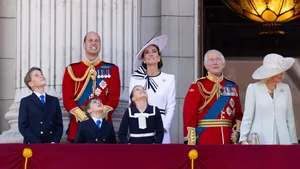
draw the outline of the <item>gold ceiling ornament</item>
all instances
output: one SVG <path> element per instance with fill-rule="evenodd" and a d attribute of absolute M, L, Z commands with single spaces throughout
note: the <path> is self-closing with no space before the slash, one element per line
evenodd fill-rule
<path fill-rule="evenodd" d="M 288 22 L 298 18 L 300 18 L 300 0 L 223 0 L 226 6 L 227 6 L 234 11 L 241 15 L 241 16 L 257 22 L 263 23 L 265 27 L 269 27 L 273 28 L 276 27 L 281 26 L 282 23 Z"/>

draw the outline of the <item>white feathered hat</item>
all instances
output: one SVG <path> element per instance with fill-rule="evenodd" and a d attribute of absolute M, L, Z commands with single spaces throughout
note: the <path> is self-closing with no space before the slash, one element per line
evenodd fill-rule
<path fill-rule="evenodd" d="M 286 58 L 278 54 L 272 53 L 265 56 L 263 61 L 263 65 L 261 66 L 257 69 L 255 71 L 252 75 L 252 78 L 261 80 L 264 79 L 274 76 L 278 74 L 286 71 L 291 68 L 296 59 L 290 57 L 286 57 Z"/>

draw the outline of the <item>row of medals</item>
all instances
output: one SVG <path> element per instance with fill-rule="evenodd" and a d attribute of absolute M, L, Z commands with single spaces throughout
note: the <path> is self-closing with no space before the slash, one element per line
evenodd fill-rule
<path fill-rule="evenodd" d="M 219 91 L 221 96 L 238 96 L 238 94 L 235 87 L 221 87 Z"/>
<path fill-rule="evenodd" d="M 97 77 L 98 79 L 102 78 L 102 80 L 99 84 L 97 88 L 95 90 L 95 95 L 99 96 L 101 94 L 102 90 L 104 90 L 106 88 L 107 84 L 104 79 L 107 78 L 111 78 L 110 71 L 108 70 L 101 70 L 101 74 L 98 69 L 97 73 Z"/>

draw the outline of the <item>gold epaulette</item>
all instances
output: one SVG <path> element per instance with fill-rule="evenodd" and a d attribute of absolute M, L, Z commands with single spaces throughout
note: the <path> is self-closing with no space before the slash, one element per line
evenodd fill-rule
<path fill-rule="evenodd" d="M 106 105 L 104 105 L 103 110 L 106 121 L 108 118 L 108 113 L 114 109 L 110 106 Z"/>
<path fill-rule="evenodd" d="M 196 84 L 197 82 L 201 80 L 206 79 L 206 77 L 203 77 L 199 78 L 196 80 L 192 82 L 192 84 Z"/>

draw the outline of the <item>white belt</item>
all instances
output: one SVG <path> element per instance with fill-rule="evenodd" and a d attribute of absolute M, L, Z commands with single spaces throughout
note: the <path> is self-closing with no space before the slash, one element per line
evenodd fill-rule
<path fill-rule="evenodd" d="M 130 134 L 130 137 L 138 137 L 136 138 L 142 137 L 146 137 L 155 136 L 155 134 L 153 131 L 152 133 L 148 133 L 138 134 Z"/>

